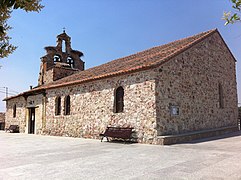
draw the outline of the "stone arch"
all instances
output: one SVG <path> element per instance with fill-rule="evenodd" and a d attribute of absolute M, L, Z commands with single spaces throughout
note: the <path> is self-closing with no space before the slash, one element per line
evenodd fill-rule
<path fill-rule="evenodd" d="M 74 68 L 75 64 L 74 63 L 74 59 L 70 56 L 67 57 L 67 63 L 71 66 L 69 67 Z"/>
<path fill-rule="evenodd" d="M 54 63 L 61 62 L 62 62 L 62 59 L 60 55 L 59 54 L 55 54 L 53 58 Z"/>

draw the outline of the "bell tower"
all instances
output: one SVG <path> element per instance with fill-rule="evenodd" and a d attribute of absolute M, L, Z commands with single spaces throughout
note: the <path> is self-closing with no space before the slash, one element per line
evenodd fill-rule
<path fill-rule="evenodd" d="M 64 29 L 63 33 L 58 35 L 57 38 L 57 45 L 55 46 L 49 46 L 45 47 L 46 53 L 46 55 L 41 58 L 40 73 L 39 72 L 38 86 L 44 85 L 73 74 L 77 72 L 85 70 L 84 69 L 84 62 L 80 59 L 83 55 L 83 53 L 79 51 L 71 49 L 71 39 L 66 33 Z"/>

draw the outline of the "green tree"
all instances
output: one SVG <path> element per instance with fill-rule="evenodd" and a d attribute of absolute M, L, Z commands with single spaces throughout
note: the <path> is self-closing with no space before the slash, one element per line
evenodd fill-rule
<path fill-rule="evenodd" d="M 11 44 L 9 41 L 11 38 L 10 36 L 9 38 L 8 32 L 12 27 L 8 24 L 8 20 L 11 16 L 12 11 L 16 9 L 21 9 L 27 12 L 36 11 L 34 12 L 38 12 L 44 7 L 40 4 L 41 0 L 0 0 L 0 58 L 2 58 L 6 57 L 14 51 L 17 47 Z"/>
<path fill-rule="evenodd" d="M 224 12 L 223 14 L 223 18 L 226 22 L 225 21 L 225 25 L 232 24 L 241 20 L 240 18 L 241 8 L 241 0 L 230 0 L 232 4 L 232 8 L 234 9 L 234 12 Z"/>

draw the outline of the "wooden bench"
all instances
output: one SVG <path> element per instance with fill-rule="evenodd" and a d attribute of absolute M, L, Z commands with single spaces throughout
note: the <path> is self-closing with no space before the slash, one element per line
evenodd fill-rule
<path fill-rule="evenodd" d="M 8 129 L 7 127 L 5 130 L 5 132 L 15 133 L 19 133 L 19 126 L 17 125 L 10 125 Z"/>
<path fill-rule="evenodd" d="M 108 142 L 109 142 L 108 136 L 109 137 L 117 139 L 121 139 L 124 140 L 125 143 L 127 139 L 128 140 L 132 139 L 132 136 L 131 138 L 133 128 L 127 127 L 107 127 L 104 133 L 103 133 L 99 135 L 103 138 L 101 138 L 101 143 L 104 137 L 106 137 Z"/>

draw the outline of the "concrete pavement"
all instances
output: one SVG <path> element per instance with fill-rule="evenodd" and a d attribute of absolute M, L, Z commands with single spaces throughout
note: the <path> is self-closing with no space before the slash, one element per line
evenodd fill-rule
<path fill-rule="evenodd" d="M 169 146 L 137 144 L 130 144 L 101 142 L 97 140 L 74 138 L 19 134 L 11 134 L 0 131 L 0 179 L 81 179 L 169 179 L 241 179 L 241 132 L 236 132 L 220 138 L 207 139 L 201 141 L 197 141 Z"/>

